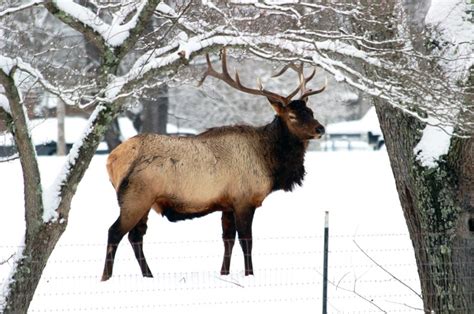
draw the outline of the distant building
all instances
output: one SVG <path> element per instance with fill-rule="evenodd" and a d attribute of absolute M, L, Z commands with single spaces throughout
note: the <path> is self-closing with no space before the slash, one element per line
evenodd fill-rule
<path fill-rule="evenodd" d="M 321 145 L 321 150 L 377 150 L 384 146 L 384 142 L 378 119 L 374 107 L 371 107 L 363 117 L 359 120 L 345 121 L 326 125 L 326 132 L 325 141 Z"/>

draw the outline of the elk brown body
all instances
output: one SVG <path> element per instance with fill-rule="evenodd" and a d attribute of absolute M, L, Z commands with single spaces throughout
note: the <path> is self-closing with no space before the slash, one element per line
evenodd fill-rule
<path fill-rule="evenodd" d="M 287 99 L 260 88 L 272 105 L 277 113 L 274 120 L 265 126 L 257 127 L 243 125 L 212 128 L 196 136 L 184 137 L 175 137 L 153 134 L 141 134 L 127 140 L 111 152 L 107 161 L 107 168 L 110 179 L 116 191 L 120 209 L 119 217 L 109 230 L 106 257 L 102 280 L 108 280 L 112 274 L 114 259 L 118 244 L 127 233 L 143 275 L 148 277 L 152 275 L 143 253 L 143 237 L 147 228 L 147 218 L 151 208 L 173 221 L 200 217 L 215 211 L 221 211 L 224 247 L 224 255 L 221 271 L 222 276 L 228 274 L 233 246 L 237 233 L 244 255 L 245 275 L 253 274 L 252 257 L 252 222 L 255 210 L 272 191 L 283 189 L 289 191 L 301 184 L 304 176 L 304 156 L 309 140 L 320 137 L 324 132 L 324 128 L 313 116 L 313 112 L 306 105 L 307 95 L 298 100 Z M 299 89 L 303 92 L 305 82 L 304 78 Z M 223 55 L 223 73 L 227 71 Z"/>

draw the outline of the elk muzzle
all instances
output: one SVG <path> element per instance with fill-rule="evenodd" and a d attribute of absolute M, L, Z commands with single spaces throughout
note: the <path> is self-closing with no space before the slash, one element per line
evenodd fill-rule
<path fill-rule="evenodd" d="M 324 126 L 320 125 L 318 126 L 317 126 L 315 130 L 316 130 L 316 133 L 319 138 L 325 134 L 325 130 Z"/>

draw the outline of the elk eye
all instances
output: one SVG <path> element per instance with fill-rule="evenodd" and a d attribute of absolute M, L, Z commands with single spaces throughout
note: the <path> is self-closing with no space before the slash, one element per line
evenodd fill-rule
<path fill-rule="evenodd" d="M 292 114 L 289 114 L 288 116 L 290 120 L 294 121 L 298 120 L 297 119 L 296 115 Z"/>

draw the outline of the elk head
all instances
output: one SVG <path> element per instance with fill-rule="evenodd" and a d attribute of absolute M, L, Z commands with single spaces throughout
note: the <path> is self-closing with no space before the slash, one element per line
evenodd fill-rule
<path fill-rule="evenodd" d="M 327 83 L 321 88 L 317 90 L 306 89 L 306 84 L 315 76 L 315 69 L 308 77 L 304 77 L 303 68 L 303 63 L 299 66 L 292 63 L 286 66 L 272 77 L 281 76 L 286 70 L 291 69 L 297 72 L 299 79 L 299 85 L 286 97 L 267 90 L 265 90 L 259 80 L 257 89 L 247 87 L 241 84 L 238 72 L 235 73 L 235 78 L 232 78 L 227 69 L 226 51 L 224 47 L 221 52 L 222 73 L 215 71 L 211 64 L 210 59 L 207 53 L 206 58 L 208 68 L 199 83 L 199 87 L 203 83 L 207 76 L 211 76 L 221 80 L 240 91 L 250 94 L 265 96 L 268 100 L 277 114 L 285 124 L 290 132 L 302 140 L 308 140 L 318 138 L 324 135 L 325 129 L 314 117 L 313 112 L 307 105 L 307 101 L 309 96 L 320 93 L 325 89 Z M 295 100 L 291 99 L 300 91 L 300 97 Z"/>

